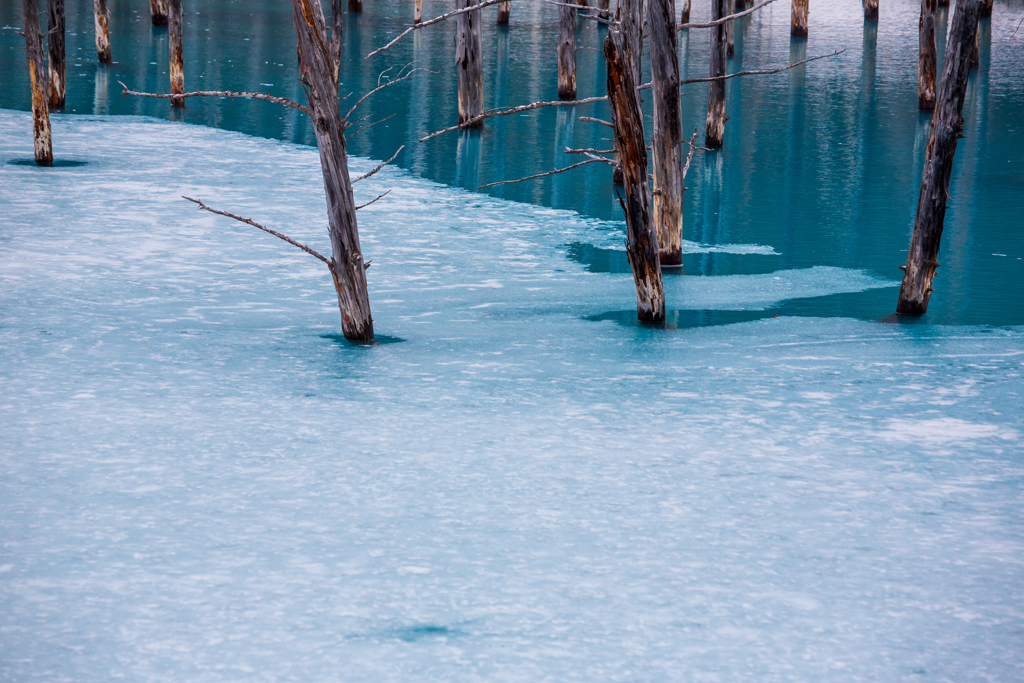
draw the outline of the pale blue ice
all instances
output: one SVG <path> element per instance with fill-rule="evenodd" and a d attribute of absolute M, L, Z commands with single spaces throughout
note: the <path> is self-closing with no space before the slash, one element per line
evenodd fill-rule
<path fill-rule="evenodd" d="M 865 320 L 789 317 L 690 329 L 649 329 L 600 318 L 635 304 L 630 274 L 593 272 L 565 255 L 568 243 L 617 248 L 623 227 L 453 189 L 390 168 L 355 188 L 358 202 L 393 191 L 358 215 L 377 333 L 388 343 L 362 348 L 343 342 L 330 276 L 319 261 L 247 225 L 198 211 L 182 194 L 258 220 L 324 251 L 327 247 L 322 184 L 315 149 L 205 128 L 128 118 L 54 116 L 56 156 L 88 164 L 46 170 L 7 161 L 32 157 L 28 114 L 0 110 L 0 681 L 1005 681 L 1024 680 L 1023 329 L 892 325 Z M 666 278 L 670 309 L 767 311 L 781 302 L 886 287 L 895 306 L 895 281 L 864 271 L 821 267 L 744 276 Z M 779 245 L 686 245 L 773 259 Z"/>

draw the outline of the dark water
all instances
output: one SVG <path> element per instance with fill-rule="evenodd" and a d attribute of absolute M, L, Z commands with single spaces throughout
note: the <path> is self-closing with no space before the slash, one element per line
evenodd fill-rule
<path fill-rule="evenodd" d="M 725 149 L 696 156 L 687 179 L 684 238 L 707 244 L 739 243 L 771 245 L 780 256 L 713 253 L 686 256 L 686 273 L 720 275 L 823 265 L 869 270 L 898 280 L 913 222 L 930 117 L 916 110 L 917 3 L 912 0 L 885 2 L 878 24 L 863 22 L 859 1 L 813 2 L 809 40 L 789 38 L 789 3 L 781 0 L 737 25 L 737 55 L 729 62 L 729 71 L 772 67 L 842 48 L 844 54 L 775 75 L 730 80 Z M 483 132 L 452 133 L 420 144 L 415 139 L 456 121 L 453 22 L 422 29 L 388 52 L 367 61 L 362 57 L 397 34 L 411 19 L 413 2 L 366 0 L 363 15 L 345 14 L 343 92 L 361 94 L 374 86 L 382 69 L 410 64 L 433 71 L 379 93 L 360 108 L 368 123 L 393 116 L 351 140 L 352 154 L 384 159 L 405 143 L 397 164 L 425 177 L 466 188 L 541 172 L 577 161 L 560 152 L 566 146 L 607 148 L 607 128 L 578 121 L 577 116 L 608 117 L 604 105 L 549 109 L 489 120 Z M 1013 33 L 1024 14 L 1024 0 L 997 0 L 993 19 L 981 22 L 981 67 L 972 74 L 964 110 L 967 136 L 958 147 L 938 276 L 927 322 L 1024 325 L 1024 29 Z M 121 97 L 118 81 L 138 90 L 167 92 L 167 31 L 151 26 L 145 1 L 111 0 L 114 65 L 100 66 L 95 59 L 90 1 L 67 0 L 68 113 L 150 115 L 313 145 L 312 130 L 301 113 L 269 103 L 192 98 L 184 112 L 174 112 L 165 101 Z M 286 1 L 186 0 L 185 67 L 187 88 L 250 90 L 301 100 L 290 3 Z M 556 99 L 556 7 L 538 0 L 516 0 L 509 28 L 496 27 L 493 6 L 484 10 L 485 102 L 487 107 Z M 600 219 L 620 220 L 607 167 L 592 165 L 565 174 L 484 191 L 510 199 L 569 209 Z M 30 108 L 23 40 L 9 29 L 0 35 L 0 108 Z M 589 20 L 579 22 L 578 81 L 580 98 L 604 93 L 604 66 L 598 49 L 606 31 Z M 881 318 L 895 309 L 895 288 L 800 306 L 818 314 Z M 679 36 L 683 78 L 707 75 L 708 31 L 693 30 Z M 626 266 L 623 253 L 570 244 L 567 255 L 594 270 L 620 271 Z M 685 129 L 703 128 L 707 85 L 684 86 L 683 119 Z M 19 2 L 0 3 L 0 24 L 21 27 Z M 448 11 L 443 2 L 424 1 L 425 18 Z M 949 16 L 940 8 L 940 58 Z M 708 16 L 707 3 L 695 2 L 693 20 Z M 53 147 L 60 160 L 60 137 Z"/>

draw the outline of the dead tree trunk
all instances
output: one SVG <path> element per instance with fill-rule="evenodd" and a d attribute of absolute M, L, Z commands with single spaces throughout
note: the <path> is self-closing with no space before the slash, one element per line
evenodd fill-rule
<path fill-rule="evenodd" d="M 958 141 L 964 130 L 962 112 L 968 80 L 972 42 L 976 34 L 981 2 L 977 0 L 957 0 L 947 45 L 943 71 L 923 172 L 918 207 L 896 311 L 900 315 L 923 315 L 927 310 L 936 270 L 941 265 L 937 262 L 953 161 Z"/>
<path fill-rule="evenodd" d="M 931 111 L 935 108 L 936 86 L 937 53 L 936 36 L 936 0 L 921 0 L 921 11 L 919 23 L 918 95 L 919 99 L 919 111 Z"/>
<path fill-rule="evenodd" d="M 609 9 L 610 11 L 610 0 L 599 0 L 597 5 L 598 9 L 597 16 L 604 20 L 610 19 L 611 15 Z"/>
<path fill-rule="evenodd" d="M 170 91 L 172 95 L 180 95 L 184 93 L 184 78 L 182 56 L 182 29 L 183 17 L 182 0 L 168 0 L 169 52 Z M 184 107 L 185 99 L 178 97 L 171 100 L 172 104 L 177 107 Z"/>
<path fill-rule="evenodd" d="M 349 12 L 356 13 L 361 13 L 363 8 L 363 4 L 362 0 L 348 0 L 348 8 Z"/>
<path fill-rule="evenodd" d="M 107 4 L 107 0 L 94 0 L 94 16 L 95 38 L 98 60 L 102 63 L 109 63 L 112 61 L 111 54 L 111 49 L 109 37 L 109 8 Z"/>
<path fill-rule="evenodd" d="M 653 215 L 658 239 L 661 266 L 681 266 L 682 214 L 682 194 L 683 190 L 681 148 L 682 141 L 677 33 L 673 0 L 649 0 L 647 18 L 652 76 L 653 102 L 653 127 L 652 140 L 654 188 Z"/>
<path fill-rule="evenodd" d="M 340 81 L 340 72 L 341 54 L 343 30 L 343 0 L 331 0 L 332 17 L 331 38 L 331 53 L 332 73 L 336 89 Z M 416 0 L 417 11 L 419 10 L 421 0 Z"/>
<path fill-rule="evenodd" d="M 973 44 L 970 60 L 970 68 L 972 69 L 977 68 L 980 64 L 980 30 L 976 29 Z"/>
<path fill-rule="evenodd" d="M 991 17 L 993 13 L 994 0 L 982 0 L 982 3 L 980 11 L 980 17 Z"/>
<path fill-rule="evenodd" d="M 731 20 L 726 23 L 727 49 L 727 56 L 733 56 L 735 52 L 734 21 L 735 20 Z M 734 13 L 734 8 L 732 0 L 729 0 L 726 15 Z"/>
<path fill-rule="evenodd" d="M 691 0 L 682 0 L 681 17 L 681 23 L 684 24 L 689 23 L 690 19 Z"/>
<path fill-rule="evenodd" d="M 459 14 L 457 18 L 456 39 L 456 62 L 458 74 L 458 101 L 459 123 L 463 124 L 483 113 L 482 35 L 481 12 L 478 10 Z M 475 0 L 457 0 L 456 9 L 462 9 L 477 4 Z M 470 124 L 470 128 L 483 126 L 482 120 Z"/>
<path fill-rule="evenodd" d="M 572 100 L 576 99 L 576 25 L 577 21 L 576 10 L 563 4 L 559 8 L 559 26 L 557 56 L 558 54 L 558 95 L 560 99 Z"/>
<path fill-rule="evenodd" d="M 497 17 L 497 25 L 509 25 L 511 2 L 508 2 L 501 2 L 498 4 Z M 421 0 L 417 0 L 418 3 Z"/>
<path fill-rule="evenodd" d="M 879 0 L 863 0 L 864 19 L 875 21 L 878 19 L 878 4 Z M 946 0 L 947 4 L 948 0 Z"/>
<path fill-rule="evenodd" d="M 710 83 L 706 127 L 705 146 L 709 148 L 717 148 L 722 146 L 724 137 L 726 90 L 726 81 L 720 77 L 725 76 L 727 59 L 726 46 L 725 24 L 719 24 L 711 28 L 710 67 L 710 77 L 719 79 Z M 718 20 L 727 15 L 727 0 L 711 0 L 712 8 L 712 21 Z"/>
<path fill-rule="evenodd" d="M 807 37 L 808 33 L 809 0 L 793 0 L 791 8 L 791 35 L 795 37 Z"/>
<path fill-rule="evenodd" d="M 152 25 L 157 26 L 167 26 L 168 22 L 168 17 L 167 0 L 150 0 L 151 20 Z"/>
<path fill-rule="evenodd" d="M 310 5 L 318 0 L 292 0 L 295 26 L 322 169 L 328 210 L 329 230 L 332 246 L 331 270 L 338 298 L 343 333 L 346 339 L 367 342 L 375 340 L 365 276 L 365 268 L 359 242 L 355 206 L 347 162 L 346 145 L 332 70 L 332 60 L 327 47 L 326 28 L 320 16 Z"/>
<path fill-rule="evenodd" d="M 51 133 L 47 100 L 46 72 L 44 67 L 38 7 L 35 0 L 22 0 L 23 20 L 23 31 L 25 36 L 27 57 L 32 95 L 33 130 L 34 136 L 34 156 L 36 164 L 43 166 L 52 166 L 53 161 Z"/>
<path fill-rule="evenodd" d="M 736 12 L 742 11 L 746 9 L 746 0 L 735 0 L 734 4 L 733 11 Z"/>
<path fill-rule="evenodd" d="M 625 42 L 626 48 L 624 56 L 629 62 L 632 75 L 635 83 L 641 83 L 641 69 L 643 46 L 642 0 L 618 0 L 617 6 L 618 18 L 620 23 L 619 30 Z"/>
<path fill-rule="evenodd" d="M 48 82 L 49 108 L 60 109 L 65 106 L 66 71 L 65 30 L 65 15 L 64 0 L 48 0 L 47 9 L 49 30 L 48 47 Z"/>
<path fill-rule="evenodd" d="M 624 179 L 625 199 L 622 203 L 626 219 L 626 248 L 636 287 L 638 320 L 646 322 L 665 322 L 665 300 L 658 254 L 657 234 L 651 221 L 651 193 L 647 176 L 647 159 L 642 116 L 625 35 L 613 29 L 605 39 L 604 51 L 607 67 L 607 89 L 615 137 L 621 153 L 621 163 Z"/>

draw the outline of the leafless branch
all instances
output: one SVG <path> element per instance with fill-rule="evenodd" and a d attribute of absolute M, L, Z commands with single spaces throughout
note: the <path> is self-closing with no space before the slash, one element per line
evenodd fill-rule
<path fill-rule="evenodd" d="M 596 123 L 610 127 L 613 127 L 613 124 L 610 122 L 595 118 L 589 117 L 578 117 L 578 120 L 586 122 L 591 122 Z"/>
<path fill-rule="evenodd" d="M 128 95 L 164 99 L 194 97 L 198 96 L 205 97 L 218 97 L 241 98 L 263 100 L 284 105 L 311 115 L 310 108 L 287 99 L 263 93 L 237 92 L 231 91 L 195 91 L 178 95 L 151 93 L 140 92 L 131 90 L 122 82 L 117 82 L 123 87 L 122 98 Z"/>
<path fill-rule="evenodd" d="M 576 168 L 583 165 L 594 163 L 600 161 L 609 161 L 601 159 L 588 159 L 588 160 L 576 163 L 561 169 L 533 175 L 514 180 L 508 180 L 485 184 L 477 187 L 478 190 L 483 188 L 506 184 L 517 183 L 563 172 Z"/>
<path fill-rule="evenodd" d="M 693 83 L 708 82 L 719 80 L 726 80 L 740 76 L 773 74 L 794 68 L 803 64 L 820 59 L 833 57 L 843 53 L 847 50 L 843 49 L 826 54 L 819 55 L 796 62 L 785 66 L 772 69 L 742 71 L 722 76 L 695 78 L 680 81 L 679 84 L 682 85 Z M 644 90 L 652 88 L 652 84 L 649 82 L 637 87 L 637 90 Z"/>
<path fill-rule="evenodd" d="M 365 94 L 358 100 L 354 104 L 343 118 L 344 122 L 351 116 L 358 106 L 371 96 L 379 91 L 408 79 L 417 71 L 426 71 L 430 73 L 436 73 L 424 68 L 416 68 L 403 75 L 402 72 L 410 65 L 406 65 L 398 72 L 399 77 L 380 85 L 380 79 L 390 68 L 381 73 L 378 79 L 378 86 Z"/>
<path fill-rule="evenodd" d="M 679 25 L 676 29 L 680 31 L 691 28 L 709 28 L 751 14 L 776 0 L 764 0 L 764 1 L 747 10 L 729 15 L 713 21 L 700 23 L 696 22 Z"/>
<path fill-rule="evenodd" d="M 614 152 L 614 149 L 605 150 L 601 150 L 590 148 L 581 148 L 577 149 L 565 147 L 565 153 L 572 154 L 609 154 Z"/>
<path fill-rule="evenodd" d="M 351 185 L 355 183 L 370 177 L 392 162 L 404 148 L 404 144 L 398 148 L 391 158 L 384 162 L 383 162 L 367 173 L 357 177 L 351 181 Z"/>
<path fill-rule="evenodd" d="M 382 47 L 375 50 L 368 54 L 364 59 L 368 59 L 380 53 L 389 49 L 406 36 L 415 30 L 434 24 L 460 14 L 481 9 L 487 6 L 510 0 L 484 0 L 484 1 L 466 8 L 455 10 L 434 18 L 409 27 L 390 42 Z"/>
<path fill-rule="evenodd" d="M 385 192 L 379 195 L 372 200 L 362 205 L 355 207 L 355 210 L 359 210 L 365 208 L 374 203 L 385 196 L 391 192 L 391 188 Z"/>
<path fill-rule="evenodd" d="M 393 114 L 384 118 L 369 124 L 357 130 L 349 135 L 345 136 L 346 141 L 350 140 L 353 137 L 359 133 L 371 127 L 389 119 L 395 116 L 397 114 Z"/>
<path fill-rule="evenodd" d="M 468 126 L 489 117 L 507 115 L 550 106 L 567 106 L 587 104 L 607 100 L 607 96 L 599 96 L 579 100 L 534 102 L 530 104 L 503 109 L 498 109 L 487 111 L 460 124 L 448 127 L 430 134 L 418 140 L 421 143 L 429 139 L 447 132 Z"/>

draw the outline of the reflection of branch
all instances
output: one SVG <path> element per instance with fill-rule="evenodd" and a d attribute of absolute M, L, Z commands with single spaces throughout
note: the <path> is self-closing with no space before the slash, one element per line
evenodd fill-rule
<path fill-rule="evenodd" d="M 395 116 L 397 114 L 392 114 L 382 119 L 369 124 L 357 130 L 351 134 L 346 136 L 345 137 L 346 142 L 359 133 L 371 127 L 389 119 Z"/>
<path fill-rule="evenodd" d="M 403 144 L 388 161 L 383 162 L 367 173 L 357 177 L 350 182 L 352 184 L 370 177 L 389 164 L 393 161 L 404 148 Z"/>
<path fill-rule="evenodd" d="M 385 196 L 391 192 L 391 189 L 389 189 L 372 200 L 362 205 L 355 207 L 355 210 L 359 210 L 365 208 L 370 205 L 374 203 Z"/>
<path fill-rule="evenodd" d="M 511 0 L 485 0 L 482 2 L 462 9 L 456 10 L 421 23 L 412 25 L 383 47 L 377 49 L 367 55 L 364 59 L 368 59 L 390 48 L 411 32 L 418 29 L 437 23 L 453 16 L 481 9 L 487 6 Z"/>
<path fill-rule="evenodd" d="M 815 60 L 832 57 L 841 54 L 847 50 L 843 49 L 826 54 L 816 56 L 809 58 L 781 67 L 773 69 L 743 71 L 721 76 L 696 78 L 679 81 L 679 85 L 683 85 L 692 83 L 707 82 L 730 79 L 739 76 L 775 74 Z M 652 88 L 652 83 L 646 83 L 637 87 L 638 91 Z"/>
<path fill-rule="evenodd" d="M 417 71 L 427 71 L 430 73 L 436 73 L 424 68 L 414 68 L 402 76 L 402 72 L 410 65 L 406 65 L 398 72 L 399 77 L 387 82 L 382 85 L 379 83 L 380 79 L 390 68 L 381 73 L 378 79 L 378 86 L 365 94 L 352 106 L 348 112 L 342 119 L 343 121 L 348 119 L 359 105 L 372 95 L 381 90 L 405 80 L 409 78 Z"/>
<path fill-rule="evenodd" d="M 207 97 L 221 97 L 254 99 L 268 101 L 284 105 L 303 112 L 312 116 L 311 109 L 288 99 L 261 93 L 222 91 L 196 91 L 180 94 L 163 94 L 139 92 L 130 90 L 123 82 L 117 81 L 123 88 L 122 97 L 129 95 L 162 99 L 181 98 L 198 96 Z"/>
<path fill-rule="evenodd" d="M 447 132 L 471 125 L 486 118 L 511 114 L 551 106 L 569 106 L 585 104 L 607 100 L 607 96 L 599 96 L 579 100 L 553 101 L 536 102 L 529 104 L 503 109 L 491 110 L 469 119 L 462 123 L 439 130 L 418 140 L 419 142 L 423 142 L 431 138 Z"/>
<path fill-rule="evenodd" d="M 714 21 L 701 23 L 690 23 L 679 25 L 676 29 L 680 31 L 691 28 L 709 28 L 750 14 L 775 1 L 776 0 L 764 0 L 764 1 L 747 10 L 726 16 Z"/>
<path fill-rule="evenodd" d="M 576 163 L 561 169 L 533 175 L 514 180 L 508 180 L 485 184 L 477 187 L 478 190 L 487 187 L 521 182 L 541 177 L 548 176 L 567 171 L 580 166 L 601 161 L 610 161 L 605 159 L 588 159 L 588 160 Z"/>

